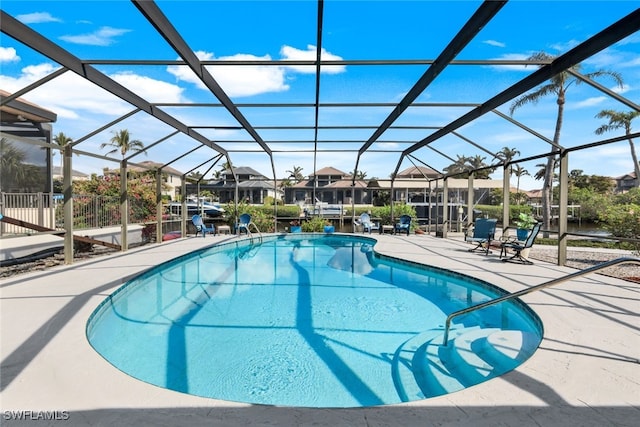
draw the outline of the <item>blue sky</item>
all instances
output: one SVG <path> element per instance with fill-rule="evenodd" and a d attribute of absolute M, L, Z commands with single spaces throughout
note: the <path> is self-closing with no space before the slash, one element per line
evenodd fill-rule
<path fill-rule="evenodd" d="M 311 1 L 158 1 L 161 9 L 201 59 L 315 59 L 317 2 Z M 325 1 L 323 28 L 323 59 L 435 59 L 479 6 L 479 1 Z M 178 56 L 129 1 L 2 1 L 2 9 L 81 59 L 152 59 L 175 60 Z M 538 51 L 560 55 L 638 8 L 638 1 L 515 1 L 511 0 L 461 53 L 456 59 L 524 59 Z M 134 108 L 69 71 L 23 97 L 58 114 L 54 129 L 78 140 Z M 314 103 L 315 93 L 314 67 L 278 66 L 217 66 L 208 69 L 235 103 Z M 395 66 L 348 65 L 324 68 L 321 79 L 321 103 L 370 102 L 391 103 L 400 101 L 429 65 Z M 517 148 L 523 158 L 546 151 L 547 144 L 494 114 L 489 114 L 459 129 L 460 137 L 448 136 L 414 153 L 417 158 L 437 169 L 446 168 L 457 155 L 492 157 L 465 140 L 470 140 L 495 153 L 504 147 Z M 98 69 L 151 102 L 218 102 L 186 67 L 159 65 L 94 65 Z M 430 103 L 483 102 L 537 69 L 531 66 L 448 66 L 416 101 Z M 593 117 L 604 108 L 627 112 L 630 108 L 583 83 L 569 88 L 561 145 L 571 147 L 622 134 L 620 130 L 600 137 L 593 131 L 604 122 Z M 640 100 L 640 33 L 635 33 L 581 64 L 584 73 L 602 69 L 620 72 L 626 85 L 617 89 L 610 78 L 597 80 L 637 104 Z M 0 89 L 13 92 L 55 70 L 59 65 L 2 33 L 0 40 Z M 433 130 L 389 130 L 361 158 L 358 168 L 371 177 L 388 178 L 400 156 L 395 153 L 428 136 Z M 308 176 L 314 169 L 311 143 L 286 144 L 268 141 L 313 139 L 313 130 L 285 131 L 261 130 L 257 131 L 274 151 L 275 176 L 282 178 L 296 165 Z M 321 144 L 317 159 L 315 169 L 332 166 L 346 172 L 354 170 L 357 150 L 372 135 L 373 129 L 319 131 L 318 139 L 342 142 Z M 634 170 L 627 141 L 570 154 L 570 167 L 591 174 L 618 176 Z M 249 166 L 272 177 L 270 158 L 242 131 L 203 128 L 198 131 L 229 151 L 235 166 Z M 77 146 L 80 150 L 105 154 L 98 146 L 111 138 L 113 131 L 124 128 L 148 145 L 171 133 L 171 128 L 140 112 Z M 391 112 L 391 107 L 341 108 L 321 108 L 320 125 L 379 126 Z M 241 112 L 253 126 L 283 124 L 314 125 L 313 108 L 283 108 L 263 109 L 244 107 Z M 537 104 L 524 106 L 513 114 L 519 122 L 552 139 L 557 109 L 554 98 L 546 98 Z M 238 123 L 221 107 L 162 107 L 189 126 L 232 126 Z M 393 125 L 443 126 L 468 111 L 470 107 L 409 108 Z M 171 161 L 199 144 L 187 136 L 178 134 L 131 161 Z M 74 156 L 74 169 L 99 175 L 104 167 L 115 168 L 118 164 L 85 156 Z M 214 154 L 201 149 L 171 165 L 184 173 Z M 541 183 L 525 176 L 519 185 L 526 189 L 540 188 Z M 533 175 L 540 160 L 521 164 Z M 400 170 L 413 165 L 405 159 Z M 508 115 L 509 104 L 498 109 Z"/>

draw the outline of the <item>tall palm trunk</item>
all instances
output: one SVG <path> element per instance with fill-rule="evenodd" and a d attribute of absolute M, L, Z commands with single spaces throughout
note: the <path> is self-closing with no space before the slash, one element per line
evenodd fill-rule
<path fill-rule="evenodd" d="M 543 234 L 543 238 L 549 238 L 549 230 L 551 226 L 551 216 L 552 194 L 553 173 L 553 169 L 555 162 L 555 155 L 551 155 L 547 157 L 547 162 L 544 176 L 544 180 L 542 192 L 542 208 L 544 229 Z"/>
<path fill-rule="evenodd" d="M 552 192 L 555 161 L 555 155 L 551 155 L 547 157 L 547 163 L 544 177 L 544 181 L 542 195 L 543 223 L 544 227 L 543 236 L 545 238 L 549 238 L 549 233 L 548 231 L 551 227 L 551 222 Z M 556 125 L 553 141 L 556 147 L 559 145 L 560 135 L 563 122 L 563 118 L 565 99 L 565 95 L 563 87 L 560 87 L 557 100 L 558 110 Z"/>

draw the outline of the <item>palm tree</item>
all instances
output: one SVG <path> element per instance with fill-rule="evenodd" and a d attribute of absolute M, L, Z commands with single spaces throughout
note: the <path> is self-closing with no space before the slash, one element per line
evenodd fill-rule
<path fill-rule="evenodd" d="M 146 152 L 143 143 L 139 140 L 131 140 L 130 137 L 129 131 L 125 129 L 115 132 L 115 134 L 108 143 L 102 143 L 100 147 L 102 149 L 108 146 L 115 147 L 106 154 L 111 154 L 115 153 L 119 151 L 123 158 L 125 157 L 127 153 L 131 151 L 135 153 L 142 152 Z"/>
<path fill-rule="evenodd" d="M 469 165 L 468 163 L 470 158 L 463 155 L 457 155 L 457 160 L 453 163 L 442 170 L 448 174 L 452 174 L 464 172 L 469 171 Z"/>
<path fill-rule="evenodd" d="M 557 106 L 557 114 L 555 130 L 553 140 L 554 145 L 559 146 L 560 136 L 564 115 L 564 110 L 567 89 L 573 84 L 579 85 L 582 81 L 566 71 L 562 71 L 551 78 L 547 84 L 541 86 L 535 91 L 525 94 L 514 100 L 510 107 L 510 114 L 513 116 L 514 111 L 520 107 L 527 104 L 535 104 L 543 97 L 549 95 L 555 95 Z M 547 158 L 547 163 L 544 169 L 544 179 L 542 191 L 542 210 L 544 229 L 544 237 L 548 237 L 548 231 L 551 221 L 551 202 L 555 156 L 550 154 Z M 616 72 L 601 70 L 589 73 L 584 76 L 591 78 L 606 76 L 612 77 L 621 88 L 623 85 L 622 77 Z M 553 60 L 555 57 L 544 52 L 539 52 L 527 58 L 531 61 L 540 62 L 544 61 L 547 62 Z M 577 64 L 569 69 L 580 72 L 580 64 Z"/>
<path fill-rule="evenodd" d="M 517 196 L 518 203 L 519 205 L 521 201 L 519 188 L 520 182 L 520 177 L 530 175 L 528 171 L 524 168 L 518 164 L 515 164 L 517 165 L 511 167 L 511 171 L 509 171 L 517 177 L 516 197 Z"/>
<path fill-rule="evenodd" d="M 225 162 L 221 164 L 220 174 L 227 171 L 232 172 L 232 170 L 233 166 L 231 162 Z"/>
<path fill-rule="evenodd" d="M 631 121 L 636 117 L 640 116 L 640 112 L 635 110 L 627 112 L 622 112 L 611 110 L 603 110 L 594 117 L 599 118 L 608 118 L 610 122 L 599 127 L 594 131 L 598 136 L 605 132 L 615 130 L 623 127 L 627 136 L 631 135 Z M 632 159 L 634 166 L 634 170 L 636 178 L 636 187 L 640 187 L 640 165 L 638 162 L 633 140 L 629 137 L 629 142 Z"/>
<path fill-rule="evenodd" d="M 53 140 L 60 148 L 61 157 L 60 164 L 60 174 L 62 175 L 63 164 L 64 158 L 63 154 L 64 148 L 67 145 L 73 142 L 73 140 L 65 135 L 63 132 L 59 132 L 58 134 L 54 136 Z"/>
<path fill-rule="evenodd" d="M 293 183 L 288 179 L 290 178 L 286 178 L 282 180 L 281 180 L 279 185 L 282 189 L 290 187 L 292 187 Z"/>
<path fill-rule="evenodd" d="M 505 164 L 510 163 L 513 159 L 515 157 L 520 155 L 520 151 L 514 148 L 503 147 L 500 151 L 495 154 L 494 158 L 499 160 Z M 509 176 L 513 175 L 513 166 L 509 164 Z"/>
<path fill-rule="evenodd" d="M 290 174 L 287 178 L 293 178 L 296 184 L 297 183 L 298 183 L 304 179 L 304 175 L 302 173 L 303 168 L 299 166 L 293 166 L 292 170 L 286 170 L 285 172 Z"/>
<path fill-rule="evenodd" d="M 475 155 L 475 156 L 467 158 L 468 170 L 475 170 L 487 167 L 488 165 L 483 161 L 487 158 L 479 155 Z M 488 179 L 491 172 L 489 169 L 485 169 L 481 171 L 476 171 L 476 177 L 480 179 Z"/>
<path fill-rule="evenodd" d="M 367 172 L 364 171 L 354 170 L 352 173 L 356 180 L 363 180 L 366 178 Z"/>
<path fill-rule="evenodd" d="M 26 153 L 13 145 L 13 143 L 4 138 L 0 138 L 0 181 L 2 184 L 2 191 L 8 192 L 23 188 L 26 177 L 26 166 L 25 168 Z"/>
<path fill-rule="evenodd" d="M 195 171 L 190 173 L 186 176 L 186 179 L 191 181 L 194 182 L 199 181 L 203 176 L 201 172 L 199 171 Z"/>

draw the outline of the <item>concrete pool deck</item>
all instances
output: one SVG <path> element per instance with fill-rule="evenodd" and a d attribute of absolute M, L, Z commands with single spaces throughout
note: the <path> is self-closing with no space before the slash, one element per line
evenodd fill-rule
<path fill-rule="evenodd" d="M 50 269 L 0 280 L 1 379 L 0 402 L 2 425 L 71 425 L 75 426 L 116 425 L 300 426 L 305 425 L 350 426 L 428 426 L 433 425 L 506 426 L 637 426 L 640 419 L 640 285 L 596 274 L 588 275 L 521 298 L 540 316 L 544 326 L 544 339 L 535 354 L 517 369 L 503 376 L 455 393 L 410 403 L 367 408 L 341 409 L 290 408 L 229 402 L 192 396 L 146 384 L 117 370 L 92 349 L 84 335 L 87 319 L 102 300 L 134 275 L 157 264 L 210 244 L 237 239 L 233 236 L 219 235 L 174 240 Z M 529 266 L 501 262 L 496 253 L 488 256 L 467 252 L 471 245 L 452 239 L 442 239 L 427 235 L 371 235 L 378 240 L 374 250 L 393 257 L 426 263 L 482 279 L 509 291 L 516 291 L 577 271 L 573 269 L 539 261 Z M 59 420 L 41 421 L 52 416 Z"/>

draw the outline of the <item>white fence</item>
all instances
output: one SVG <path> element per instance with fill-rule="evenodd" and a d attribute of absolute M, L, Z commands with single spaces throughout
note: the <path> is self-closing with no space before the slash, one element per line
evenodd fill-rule
<path fill-rule="evenodd" d="M 4 216 L 51 229 L 62 229 L 64 224 L 63 202 L 61 197 L 52 193 L 0 193 L 0 213 Z M 119 197 L 96 195 L 74 195 L 73 211 L 74 229 L 78 230 L 116 226 L 121 224 L 120 201 Z M 0 236 L 32 234 L 36 231 L 26 227 L 0 222 Z M 139 208 L 141 203 L 134 198 L 129 198 L 129 205 L 130 209 L 128 223 L 139 223 L 143 221 L 144 210 Z"/>

